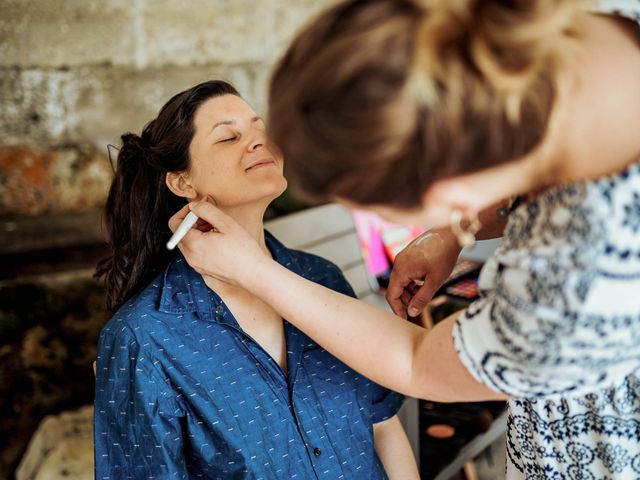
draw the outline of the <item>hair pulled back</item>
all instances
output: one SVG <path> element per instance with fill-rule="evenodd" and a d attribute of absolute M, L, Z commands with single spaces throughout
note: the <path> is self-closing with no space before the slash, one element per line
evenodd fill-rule
<path fill-rule="evenodd" d="M 441 178 L 468 173 L 513 160 L 532 150 L 544 136 L 556 93 L 556 71 L 559 61 L 571 52 L 576 34 L 574 21 L 581 2 L 574 0 L 345 0 L 319 16 L 298 35 L 276 69 L 271 80 L 269 102 L 269 135 L 285 154 L 288 175 L 308 199 L 323 200 L 338 197 L 360 204 L 384 204 L 399 207 L 416 207 L 431 183 Z"/>
<path fill-rule="evenodd" d="M 117 163 L 105 207 L 103 221 L 110 252 L 109 256 L 99 262 L 95 273 L 95 277 L 104 277 L 108 309 L 115 312 L 126 300 L 146 286 L 167 264 L 174 253 L 167 250 L 165 245 L 171 234 L 168 225 L 169 218 L 186 203 L 185 199 L 173 194 L 165 184 L 166 173 L 188 170 L 190 166 L 189 148 L 195 132 L 193 120 L 197 110 L 207 99 L 228 94 L 240 96 L 233 86 L 223 81 L 208 81 L 195 86 L 172 97 L 162 108 L 157 117 L 145 126 L 141 135 L 126 133 L 121 136 L 122 144 L 117 157 Z"/>

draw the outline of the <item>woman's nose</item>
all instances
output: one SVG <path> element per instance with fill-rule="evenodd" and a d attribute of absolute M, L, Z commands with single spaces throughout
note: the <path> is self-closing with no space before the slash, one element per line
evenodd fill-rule
<path fill-rule="evenodd" d="M 252 152 L 259 148 L 264 147 L 266 142 L 266 138 L 264 132 L 260 131 L 256 131 L 250 139 L 248 146 L 249 151 Z"/>

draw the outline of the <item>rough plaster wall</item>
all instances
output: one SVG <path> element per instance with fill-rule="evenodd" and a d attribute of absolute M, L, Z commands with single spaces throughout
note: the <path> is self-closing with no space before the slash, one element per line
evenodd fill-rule
<path fill-rule="evenodd" d="M 107 143 L 118 144 L 119 135 L 126 131 L 139 132 L 143 126 L 174 93 L 204 80 L 220 77 L 233 83 L 258 112 L 264 113 L 269 72 L 298 28 L 334 0 L 0 0 L 0 178 L 0 216 L 76 211 L 94 208 L 104 201 L 110 179 L 110 169 L 106 156 Z"/>

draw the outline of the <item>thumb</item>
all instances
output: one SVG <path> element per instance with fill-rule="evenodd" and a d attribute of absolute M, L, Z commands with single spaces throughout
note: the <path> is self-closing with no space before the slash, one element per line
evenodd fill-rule
<path fill-rule="evenodd" d="M 415 293 L 410 301 L 407 309 L 409 316 L 414 317 L 418 316 L 424 309 L 432 298 L 434 293 L 438 288 L 430 282 L 426 281 Z"/>

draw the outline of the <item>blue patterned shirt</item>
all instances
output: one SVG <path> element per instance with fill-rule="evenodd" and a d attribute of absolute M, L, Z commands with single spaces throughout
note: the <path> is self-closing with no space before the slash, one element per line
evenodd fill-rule
<path fill-rule="evenodd" d="M 95 412 L 95 451 L 96 479 L 163 479 L 167 478 L 246 479 L 379 479 L 387 477 L 373 446 L 372 424 L 393 416 L 401 405 L 402 397 L 379 386 L 347 367 L 288 322 L 284 322 L 288 370 L 286 374 L 263 348 L 244 332 L 219 296 L 206 286 L 202 279 L 179 254 L 158 278 L 117 312 L 101 332 L 97 362 Z M 325 260 L 309 254 L 288 249 L 267 233 L 267 244 L 275 260 L 303 277 L 353 297 L 353 291 L 337 267 Z"/>

